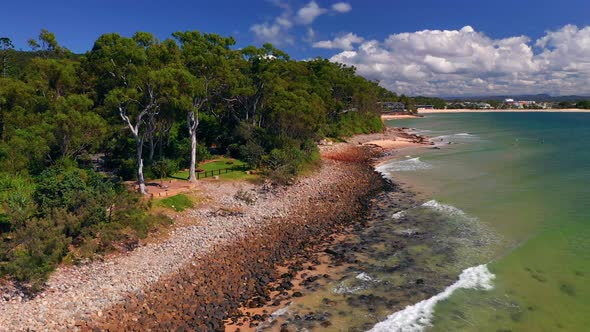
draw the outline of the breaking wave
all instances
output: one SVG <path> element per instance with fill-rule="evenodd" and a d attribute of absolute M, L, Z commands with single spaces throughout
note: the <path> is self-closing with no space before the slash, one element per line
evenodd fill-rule
<path fill-rule="evenodd" d="M 456 143 L 471 142 L 471 141 L 479 139 L 479 137 L 475 135 L 468 133 L 455 133 L 457 134 L 452 134 L 444 135 L 433 137 L 430 140 L 435 143 L 435 145 L 445 144 L 452 143 Z"/>
<path fill-rule="evenodd" d="M 392 215 L 392 218 L 398 220 L 402 218 L 403 216 L 404 218 L 405 213 L 404 211 L 400 211 L 395 213 Z"/>
<path fill-rule="evenodd" d="M 454 206 L 441 203 L 435 200 L 431 200 L 422 204 L 423 207 L 426 207 L 449 216 L 454 217 L 460 217 L 464 219 L 476 219 L 468 215 L 462 210 Z"/>
<path fill-rule="evenodd" d="M 442 292 L 430 298 L 409 306 L 402 310 L 391 314 L 386 320 L 375 325 L 369 332 L 390 332 L 394 331 L 403 332 L 416 332 L 421 331 L 430 326 L 434 311 L 435 305 L 439 302 L 450 297 L 457 289 L 470 289 L 491 290 L 493 287 L 492 282 L 495 277 L 488 269 L 485 264 L 465 269 L 459 276 L 459 280 L 447 288 Z"/>
<path fill-rule="evenodd" d="M 421 170 L 425 170 L 433 168 L 431 164 L 421 161 L 419 157 L 415 158 L 407 159 L 406 160 L 394 161 L 376 167 L 376 170 L 382 174 L 387 177 L 389 172 L 412 171 Z"/>

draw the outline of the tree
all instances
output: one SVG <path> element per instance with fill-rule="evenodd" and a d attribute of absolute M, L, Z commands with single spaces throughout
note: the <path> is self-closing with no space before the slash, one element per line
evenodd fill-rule
<path fill-rule="evenodd" d="M 79 85 L 79 79 L 77 73 L 78 64 L 72 60 L 64 59 L 56 59 L 34 58 L 25 70 L 24 80 L 32 86 L 44 97 L 52 101 L 54 101 L 67 94 L 75 92 Z"/>
<path fill-rule="evenodd" d="M 48 58 L 52 55 L 59 55 L 64 54 L 69 52 L 67 49 L 59 45 L 59 44 L 54 33 L 50 32 L 46 29 L 42 29 L 39 35 L 37 40 L 33 39 L 29 39 L 28 42 L 29 45 L 34 52 L 40 52 L 44 58 Z"/>
<path fill-rule="evenodd" d="M 66 158 L 77 159 L 84 152 L 90 152 L 101 144 L 106 137 L 107 131 L 107 124 L 105 120 L 97 114 L 92 111 L 93 102 L 85 96 L 72 94 L 68 96 L 56 105 L 56 112 L 48 119 L 52 125 L 55 138 L 58 144 L 60 158 Z"/>
<path fill-rule="evenodd" d="M 125 125 L 131 131 L 136 147 L 136 155 L 138 190 L 142 194 L 147 194 L 144 176 L 143 148 L 146 140 L 151 138 L 153 134 L 154 124 L 160 111 L 159 96 L 156 86 L 158 78 L 157 71 L 146 66 L 147 58 L 146 51 L 151 45 L 152 38 L 143 34 L 136 39 L 124 38 L 116 34 L 101 35 L 88 56 L 90 70 L 96 70 L 101 77 L 105 77 L 107 81 L 99 81 L 102 87 L 110 89 L 104 98 L 108 109 L 116 109 L 118 115 Z"/>
<path fill-rule="evenodd" d="M 144 176 L 143 147 L 146 139 L 149 135 L 148 131 L 150 127 L 149 122 L 154 120 L 159 111 L 159 107 L 153 86 L 148 83 L 144 86 L 133 89 L 116 89 L 110 92 L 107 98 L 107 103 L 115 106 L 121 119 L 131 132 L 136 144 L 136 152 L 138 191 L 142 194 L 147 195 Z"/>
<path fill-rule="evenodd" d="M 175 32 L 173 35 L 180 44 L 184 66 L 196 79 L 193 84 L 190 108 L 187 110 L 187 126 L 191 142 L 191 157 L 189 171 L 189 182 L 196 182 L 196 169 L 197 129 L 199 125 L 199 112 L 205 104 L 222 95 L 231 83 L 232 75 L 232 61 L 237 55 L 229 48 L 236 43 L 232 37 L 227 38 L 214 34 L 202 34 L 197 31 Z"/>
<path fill-rule="evenodd" d="M 10 63 L 10 58 L 14 51 L 14 46 L 12 42 L 9 38 L 5 37 L 0 37 L 0 65 L 1 67 L 0 72 L 3 78 L 8 78 L 11 64 Z"/>

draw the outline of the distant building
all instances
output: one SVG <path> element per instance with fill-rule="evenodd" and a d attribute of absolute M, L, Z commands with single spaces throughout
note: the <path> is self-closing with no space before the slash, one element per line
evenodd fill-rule
<path fill-rule="evenodd" d="M 434 106 L 432 105 L 416 105 L 416 107 L 418 111 L 423 110 L 430 110 L 434 109 Z"/>
<path fill-rule="evenodd" d="M 480 102 L 475 104 L 478 109 L 492 109 L 492 106 L 488 103 Z"/>
<path fill-rule="evenodd" d="M 537 105 L 536 101 L 530 101 L 532 100 L 526 101 L 516 101 L 513 99 L 506 99 L 505 98 L 504 103 L 508 108 L 516 108 L 521 109 L 527 107 L 532 107 Z"/>
<path fill-rule="evenodd" d="M 405 104 L 400 102 L 381 102 L 382 110 L 383 113 L 405 113 L 406 111 Z"/>

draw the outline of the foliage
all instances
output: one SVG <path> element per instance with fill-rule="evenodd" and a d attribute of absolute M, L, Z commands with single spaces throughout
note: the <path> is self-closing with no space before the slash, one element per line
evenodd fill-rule
<path fill-rule="evenodd" d="M 28 178 L 3 175 L 0 179 L 0 195 L 8 222 L 2 236 L 0 255 L 0 275 L 9 274 L 17 280 L 31 282 L 33 286 L 39 286 L 46 277 L 68 254 L 71 244 L 76 248 L 88 248 L 90 244 L 95 244 L 92 251 L 83 254 L 90 255 L 112 248 L 117 243 L 121 243 L 128 247 L 133 245 L 141 238 L 145 237 L 150 230 L 167 221 L 161 217 L 147 214 L 147 206 L 134 195 L 130 194 L 123 188 L 91 170 L 85 170 L 65 165 L 58 165 L 45 169 L 37 178 L 33 186 Z M 84 258 L 70 252 L 74 259 Z M 23 188 L 23 191 L 14 191 L 15 188 Z"/>
<path fill-rule="evenodd" d="M 14 51 L 11 39 L 0 37 L 0 173 L 0 231 L 0 272 L 22 280 L 40 281 L 64 259 L 71 263 L 117 247 L 131 248 L 154 227 L 166 222 L 165 218 L 148 214 L 149 205 L 143 197 L 130 194 L 118 180 L 137 180 L 141 189 L 144 178 L 187 177 L 189 172 L 177 172 L 182 168 L 211 170 L 246 164 L 278 182 L 286 183 L 303 170 L 315 167 L 320 160 L 316 142 L 328 136 L 335 138 L 383 130 L 378 102 L 384 100 L 413 102 L 412 98 L 397 95 L 356 74 L 355 68 L 321 59 L 295 61 L 272 45 L 235 49 L 235 38 L 194 31 L 178 31 L 164 41 L 147 32 L 138 32 L 129 38 L 113 33 L 101 35 L 84 55 L 71 54 L 51 31 L 42 30 L 38 36 L 30 40 L 31 52 Z M 184 208 L 188 203 L 180 195 L 162 203 Z M 212 154 L 228 153 L 235 158 L 203 163 Z M 244 172 L 222 174 L 223 178 L 252 178 Z"/>

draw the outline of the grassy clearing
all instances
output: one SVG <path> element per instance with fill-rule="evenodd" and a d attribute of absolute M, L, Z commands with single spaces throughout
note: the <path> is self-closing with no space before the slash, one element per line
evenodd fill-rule
<path fill-rule="evenodd" d="M 153 205 L 174 210 L 177 212 L 181 212 L 185 210 L 193 207 L 194 205 L 193 201 L 187 196 L 183 194 L 179 194 L 174 196 L 155 201 Z"/>
<path fill-rule="evenodd" d="M 240 160 L 232 158 L 221 157 L 210 161 L 206 161 L 199 164 L 197 168 L 206 171 L 210 171 L 227 168 L 234 166 L 242 166 L 247 164 Z M 222 173 L 220 176 L 221 179 L 230 180 L 253 180 L 258 176 L 250 174 L 247 174 L 243 171 L 238 170 L 227 173 Z M 188 179 L 189 175 L 189 171 L 181 171 L 171 175 L 171 178 L 177 179 L 184 180 Z"/>

